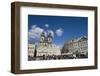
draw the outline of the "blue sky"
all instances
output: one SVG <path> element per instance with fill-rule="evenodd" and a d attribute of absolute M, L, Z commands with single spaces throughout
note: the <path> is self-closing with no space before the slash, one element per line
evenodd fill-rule
<path fill-rule="evenodd" d="M 65 42 L 65 41 L 78 38 L 79 37 L 83 36 L 87 36 L 88 32 L 88 18 L 86 17 L 79 17 L 63 16 L 51 16 L 35 15 L 28 15 L 28 32 L 29 34 L 28 39 L 29 43 L 34 42 L 39 42 L 39 37 L 41 36 L 39 36 L 42 31 L 45 31 L 47 34 L 47 32 L 51 32 L 53 37 L 53 43 L 58 45 L 63 46 Z"/>

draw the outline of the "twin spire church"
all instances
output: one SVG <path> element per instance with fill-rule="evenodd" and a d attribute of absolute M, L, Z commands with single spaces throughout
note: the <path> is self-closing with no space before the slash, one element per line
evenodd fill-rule
<path fill-rule="evenodd" d="M 40 46 L 52 46 L 52 36 L 50 32 L 49 32 L 47 37 L 46 37 L 44 32 L 42 32 L 40 39 Z"/>
<path fill-rule="evenodd" d="M 32 57 L 35 56 L 45 56 L 56 55 L 60 55 L 61 53 L 61 48 L 58 46 L 52 43 L 52 38 L 53 40 L 52 34 L 49 32 L 47 36 L 46 36 L 44 32 L 42 32 L 40 36 L 40 41 L 38 45 L 32 44 L 28 44 L 28 56 Z M 36 52 L 36 54 L 33 53 Z"/>
<path fill-rule="evenodd" d="M 37 56 L 41 56 L 46 55 L 44 56 L 53 55 L 60 55 L 61 53 L 61 51 L 60 47 L 52 43 L 52 38 L 53 40 L 52 33 L 51 35 L 50 31 L 46 37 L 44 32 L 42 32 L 40 38 L 40 42 L 36 49 L 37 53 L 36 57 Z"/>

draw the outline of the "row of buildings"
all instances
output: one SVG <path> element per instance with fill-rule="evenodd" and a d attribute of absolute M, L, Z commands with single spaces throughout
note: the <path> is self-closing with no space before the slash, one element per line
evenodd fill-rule
<path fill-rule="evenodd" d="M 47 37 L 46 37 L 44 32 L 43 31 L 40 38 L 40 42 L 38 46 L 37 46 L 34 44 L 28 44 L 28 56 L 32 56 L 30 57 L 37 56 L 41 56 L 46 55 L 44 56 L 53 55 L 60 55 L 61 53 L 61 48 L 58 46 L 54 44 L 52 44 L 52 36 L 50 32 Z"/>
<path fill-rule="evenodd" d="M 77 39 L 75 39 L 68 41 L 66 41 L 63 47 L 61 52 L 64 53 L 76 53 L 87 54 L 88 48 L 88 41 L 86 36 L 84 36 Z"/>
<path fill-rule="evenodd" d="M 87 37 L 83 36 L 85 37 L 80 37 L 80 38 L 68 41 L 67 40 L 62 48 L 61 48 L 58 46 L 52 43 L 52 36 L 50 32 L 48 35 L 49 36 L 45 36 L 44 32 L 43 31 L 40 38 L 40 42 L 38 46 L 34 44 L 28 44 L 28 56 L 31 57 L 47 56 L 49 56 L 55 55 L 56 56 L 67 55 L 72 54 L 70 55 L 83 54 L 87 56 L 88 50 L 88 41 Z"/>

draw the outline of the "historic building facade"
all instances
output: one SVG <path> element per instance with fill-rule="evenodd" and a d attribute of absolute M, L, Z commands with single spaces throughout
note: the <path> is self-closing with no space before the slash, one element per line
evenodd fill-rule
<path fill-rule="evenodd" d="M 88 50 L 88 39 L 84 36 L 85 37 L 80 37 L 80 38 L 72 40 L 65 42 L 64 46 L 62 50 L 62 53 L 77 53 L 75 52 L 83 54 L 87 54 Z"/>
<path fill-rule="evenodd" d="M 42 32 L 40 39 L 39 47 L 38 45 L 36 49 L 37 51 L 36 57 L 37 56 L 41 56 L 45 55 L 43 56 L 54 55 L 61 55 L 61 51 L 60 47 L 54 44 L 52 44 L 52 37 L 51 33 L 48 33 L 47 37 L 46 37 L 44 32 Z"/>
<path fill-rule="evenodd" d="M 34 55 L 35 49 L 35 47 L 36 49 L 35 44 L 28 44 L 28 56 L 33 57 Z"/>
<path fill-rule="evenodd" d="M 48 33 L 47 37 L 43 31 L 42 34 L 41 34 L 39 43 L 37 46 L 34 42 L 34 44 L 28 44 L 28 59 L 31 60 L 35 60 L 50 59 L 64 59 L 68 58 L 66 59 L 71 58 L 87 58 L 88 56 L 88 41 L 87 37 L 83 36 L 85 37 L 81 37 L 77 39 L 69 40 L 71 41 L 66 41 L 63 47 L 61 48 L 58 46 L 52 43 L 52 41 L 53 37 L 52 37 L 51 33 Z"/>

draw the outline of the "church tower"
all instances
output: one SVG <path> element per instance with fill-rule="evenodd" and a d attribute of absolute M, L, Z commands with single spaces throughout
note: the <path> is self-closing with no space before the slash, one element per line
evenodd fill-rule
<path fill-rule="evenodd" d="M 40 38 L 40 45 L 43 46 L 45 41 L 45 33 L 43 31 Z"/>
<path fill-rule="evenodd" d="M 52 36 L 50 32 L 49 32 L 47 37 L 48 45 L 51 45 L 52 43 Z"/>
<path fill-rule="evenodd" d="M 51 46 L 52 44 L 52 36 L 50 32 L 49 32 L 47 37 L 46 37 L 44 32 L 41 33 L 40 42 L 40 46 Z"/>

